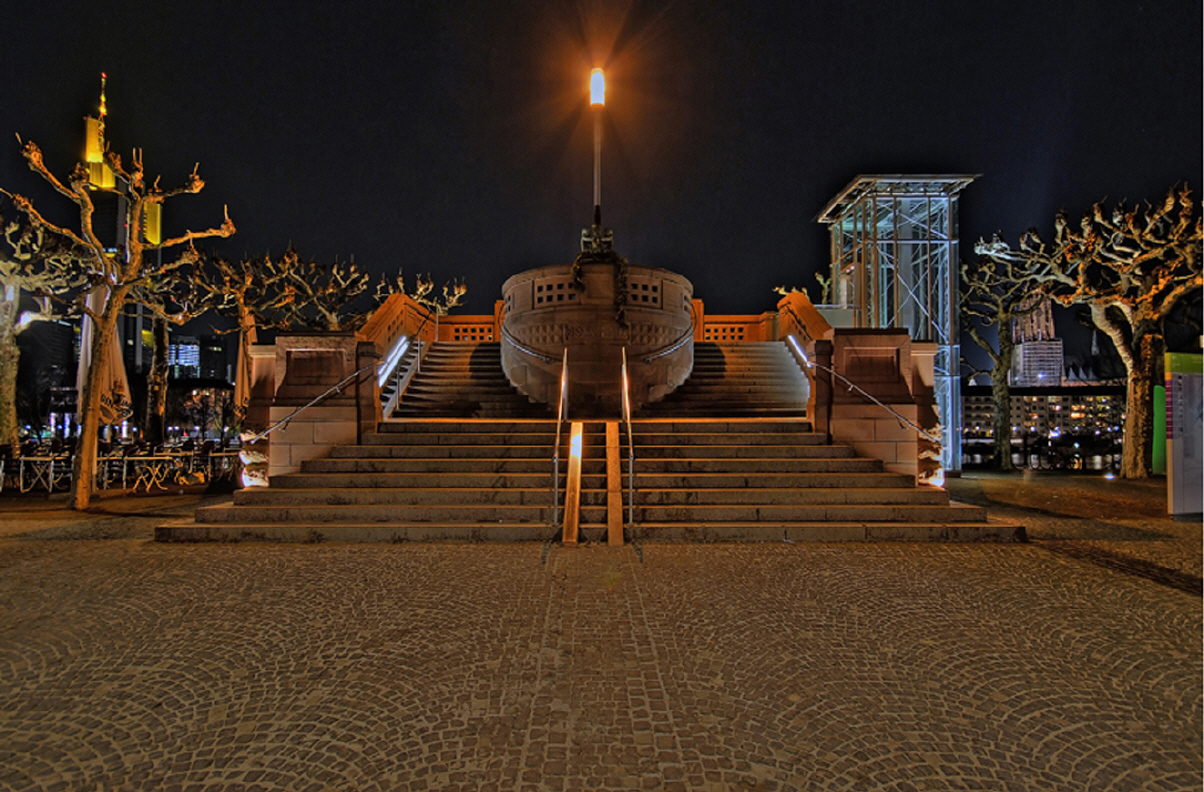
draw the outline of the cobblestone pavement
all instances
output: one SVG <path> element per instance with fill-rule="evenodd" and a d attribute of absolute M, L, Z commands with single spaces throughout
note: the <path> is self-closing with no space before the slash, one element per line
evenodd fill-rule
<path fill-rule="evenodd" d="M 1192 790 L 1201 788 L 1201 599 L 1176 587 L 1028 544 L 648 545 L 639 557 L 631 547 L 551 548 L 532 545 L 158 545 L 148 541 L 154 520 L 114 501 L 101 516 L 13 507 L 7 498 L 0 508 L 0 789 L 95 790 Z"/>

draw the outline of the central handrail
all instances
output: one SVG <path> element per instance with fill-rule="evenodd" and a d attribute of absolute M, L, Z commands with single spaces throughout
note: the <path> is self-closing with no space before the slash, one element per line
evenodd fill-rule
<path fill-rule="evenodd" d="M 561 383 L 558 405 L 555 442 L 553 450 L 553 475 L 552 495 L 553 504 L 551 529 L 559 528 L 559 455 L 561 435 L 563 423 L 567 416 L 567 347 L 563 351 Z"/>
<path fill-rule="evenodd" d="M 638 545 L 635 533 L 634 516 L 634 467 L 635 463 L 634 448 L 634 442 L 631 419 L 632 412 L 630 398 L 630 382 L 628 374 L 626 347 L 622 348 L 622 412 L 627 431 L 629 455 L 628 464 L 628 532 L 638 552 Z"/>
<path fill-rule="evenodd" d="M 643 357 L 643 362 L 648 363 L 678 350 L 694 337 L 697 327 L 696 313 L 692 303 L 690 313 L 691 323 L 690 328 L 683 333 L 680 337 L 663 348 Z"/>
<path fill-rule="evenodd" d="M 544 354 L 525 345 L 516 339 L 506 328 L 504 324 L 500 327 L 502 338 L 520 352 L 527 355 L 538 359 L 545 363 L 551 363 L 555 361 L 554 357 Z"/>

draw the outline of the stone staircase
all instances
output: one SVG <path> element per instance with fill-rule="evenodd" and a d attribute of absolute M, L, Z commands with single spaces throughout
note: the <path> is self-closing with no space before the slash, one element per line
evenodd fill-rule
<path fill-rule="evenodd" d="M 422 362 L 420 372 L 416 374 L 401 398 L 392 418 L 554 418 L 554 413 L 548 406 L 532 402 L 511 385 L 502 369 L 499 342 L 451 342 L 441 341 L 432 345 Z"/>
<path fill-rule="evenodd" d="M 806 411 L 807 378 L 782 342 L 695 342 L 693 371 L 690 378 L 662 401 L 646 405 L 637 411 L 636 418 L 803 417 Z"/>
<path fill-rule="evenodd" d="M 803 420 L 640 421 L 634 425 L 636 482 L 635 535 L 643 541 L 738 541 L 761 540 L 821 541 L 852 540 L 978 540 L 994 537 L 999 527 L 988 523 L 984 509 L 950 503 L 947 491 L 915 485 L 911 477 L 885 471 L 880 460 L 858 457 L 850 446 L 829 444 Z"/>
<path fill-rule="evenodd" d="M 643 541 L 1021 540 L 1022 529 L 990 522 L 982 508 L 951 504 L 944 490 L 915 486 L 910 477 L 884 471 L 881 461 L 857 457 L 851 447 L 828 444 L 784 397 L 794 360 L 769 349 L 746 352 L 712 344 L 712 357 L 681 390 L 673 417 L 635 420 L 635 526 L 628 538 Z M 383 422 L 358 445 L 337 447 L 328 458 L 306 461 L 299 472 L 272 477 L 272 487 L 237 491 L 232 503 L 199 508 L 194 521 L 158 527 L 155 538 L 168 541 L 243 540 L 320 541 L 546 541 L 560 538 L 552 510 L 554 420 L 515 417 L 531 406 L 506 383 L 496 354 L 478 351 L 487 344 L 454 344 L 422 372 L 430 376 L 420 398 L 405 394 L 409 417 Z M 605 541 L 607 514 L 605 422 L 584 423 L 580 539 Z M 568 424 L 562 435 L 560 514 L 568 464 Z M 626 524 L 627 438 L 623 431 L 621 476 Z M 725 417 L 697 417 L 727 412 Z"/>

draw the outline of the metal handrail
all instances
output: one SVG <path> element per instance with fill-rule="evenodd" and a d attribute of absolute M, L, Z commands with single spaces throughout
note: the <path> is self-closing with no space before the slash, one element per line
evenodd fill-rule
<path fill-rule="evenodd" d="M 622 348 L 622 405 L 623 417 L 627 430 L 629 452 L 628 467 L 628 532 L 634 546 L 639 550 L 635 529 L 634 518 L 634 467 L 635 463 L 634 448 L 634 442 L 631 419 L 630 384 L 628 373 L 626 347 Z"/>
<path fill-rule="evenodd" d="M 546 363 L 550 363 L 555 362 L 555 358 L 544 354 L 526 346 L 513 337 L 503 324 L 501 328 L 502 338 L 509 343 L 519 351 L 529 356 L 534 357 Z"/>
<path fill-rule="evenodd" d="M 696 313 L 693 304 L 691 304 L 691 327 L 677 339 L 665 347 L 642 358 L 643 362 L 648 363 L 652 361 L 676 351 L 692 339 L 696 332 L 697 324 Z"/>
<path fill-rule="evenodd" d="M 324 401 L 331 396 L 341 394 L 345 386 L 365 373 L 373 371 L 376 367 L 377 363 L 371 363 L 346 376 L 343 380 L 328 389 L 305 405 L 299 407 L 287 416 L 281 419 L 256 435 L 241 439 L 244 446 L 257 442 L 276 430 L 287 426 L 290 421 L 302 412 Z"/>
<path fill-rule="evenodd" d="M 556 529 L 560 527 L 559 522 L 559 455 L 561 435 L 563 422 L 567 417 L 567 347 L 563 351 L 560 395 L 558 401 L 558 407 L 556 431 L 556 437 L 553 450 L 553 478 L 552 493 L 553 497 L 552 522 L 551 528 Z"/>
<path fill-rule="evenodd" d="M 856 392 L 864 398 L 884 409 L 897 419 L 901 426 L 909 427 L 930 442 L 939 443 L 943 440 L 939 434 L 935 434 L 921 427 L 913 421 L 881 401 L 841 374 L 830 368 L 819 364 L 809 359 L 792 334 L 786 337 L 792 343 L 807 368 L 820 369 L 846 384 L 849 392 Z"/>
<path fill-rule="evenodd" d="M 813 343 L 815 340 L 808 331 L 803 321 L 792 308 L 789 304 L 784 306 L 785 311 L 788 312 L 795 322 L 796 327 L 805 335 L 807 340 Z"/>
<path fill-rule="evenodd" d="M 408 341 L 404 351 L 397 355 L 391 370 L 385 373 L 382 379 L 380 369 L 388 364 L 388 357 L 377 371 L 378 383 L 382 388 L 386 380 L 391 379 L 395 380 L 396 387 L 388 400 L 382 403 L 382 417 L 387 417 L 395 409 L 401 398 L 403 388 L 413 376 L 421 372 L 421 365 L 424 354 L 424 345 L 420 334 L 433 315 L 436 319 L 436 328 L 435 339 L 438 340 L 438 314 L 436 310 L 428 308 L 426 314 L 416 329 L 411 334 L 400 336 L 393 346 L 395 347 L 405 339 L 412 339 L 417 351 L 413 362 L 408 370 L 410 374 L 403 374 L 400 367 L 408 348 Z M 425 346 L 428 352 L 434 342 Z M 410 377 L 403 384 L 402 380 L 406 376 Z"/>

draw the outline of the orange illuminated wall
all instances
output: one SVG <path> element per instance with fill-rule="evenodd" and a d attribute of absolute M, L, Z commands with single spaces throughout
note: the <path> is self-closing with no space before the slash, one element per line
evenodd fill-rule
<path fill-rule="evenodd" d="M 694 299 L 695 341 L 732 342 L 761 342 L 778 340 L 778 316 L 776 312 L 742 315 L 706 315 L 702 299 Z M 500 328 L 504 314 L 504 301 L 497 301 L 494 315 L 452 315 L 439 317 L 437 341 L 501 341 Z"/>

